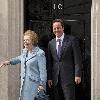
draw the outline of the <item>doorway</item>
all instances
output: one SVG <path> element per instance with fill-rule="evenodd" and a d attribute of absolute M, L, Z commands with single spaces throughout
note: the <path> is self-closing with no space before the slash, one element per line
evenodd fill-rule
<path fill-rule="evenodd" d="M 71 0 L 24 0 L 24 30 L 30 29 L 36 31 L 37 34 L 38 32 L 39 38 L 39 45 L 47 54 L 47 47 L 48 43 L 54 36 L 52 32 L 52 20 L 56 18 L 61 18 L 64 20 L 65 26 L 65 33 L 67 34 L 71 34 L 77 37 L 79 40 L 80 45 L 82 54 L 82 60 L 83 64 L 82 73 L 82 81 L 80 85 L 78 86 L 76 86 L 76 100 L 91 100 L 91 8 L 92 0 Z"/>

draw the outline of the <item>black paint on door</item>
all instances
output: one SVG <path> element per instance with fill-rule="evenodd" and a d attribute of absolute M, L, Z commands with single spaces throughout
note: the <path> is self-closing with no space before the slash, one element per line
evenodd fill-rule
<path fill-rule="evenodd" d="M 52 20 L 56 18 L 61 18 L 64 20 L 65 24 L 65 33 L 67 34 L 71 34 L 75 36 L 79 39 L 80 47 L 81 47 L 83 67 L 82 70 L 82 81 L 80 85 L 76 86 L 76 100 L 91 100 L 91 6 L 92 0 L 24 0 L 24 29 L 25 31 L 29 29 L 33 30 L 37 32 L 39 36 L 39 45 L 47 54 L 47 46 L 49 41 L 53 38 L 54 38 L 54 34 L 52 32 Z M 51 94 L 52 96 L 51 90 L 49 90 L 49 94 Z"/>

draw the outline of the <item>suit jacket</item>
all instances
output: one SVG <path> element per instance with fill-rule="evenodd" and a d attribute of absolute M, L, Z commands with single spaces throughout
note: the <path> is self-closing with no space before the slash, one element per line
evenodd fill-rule
<path fill-rule="evenodd" d="M 48 47 L 48 80 L 53 80 L 53 84 L 56 85 L 58 81 L 58 76 L 60 73 L 61 83 L 64 84 L 73 84 L 75 81 L 75 76 L 81 76 L 81 65 L 82 67 L 81 60 L 81 54 L 78 42 L 76 38 L 72 36 L 68 35 L 64 35 L 64 37 L 61 50 L 61 55 L 60 60 L 57 55 L 56 44 L 56 40 L 55 38 L 49 42 Z"/>

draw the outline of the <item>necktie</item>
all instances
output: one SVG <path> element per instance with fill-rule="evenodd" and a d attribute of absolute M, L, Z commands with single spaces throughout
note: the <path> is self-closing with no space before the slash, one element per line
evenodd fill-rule
<path fill-rule="evenodd" d="M 58 58 L 60 58 L 61 48 L 61 39 L 56 40 L 59 42 L 58 47 Z"/>

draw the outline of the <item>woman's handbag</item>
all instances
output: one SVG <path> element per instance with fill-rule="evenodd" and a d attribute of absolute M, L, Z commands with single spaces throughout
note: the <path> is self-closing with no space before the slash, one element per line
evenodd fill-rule
<path fill-rule="evenodd" d="M 37 92 L 39 93 L 36 95 L 34 100 L 51 100 L 49 98 L 49 94 L 48 96 L 44 90 L 41 90 Z"/>

